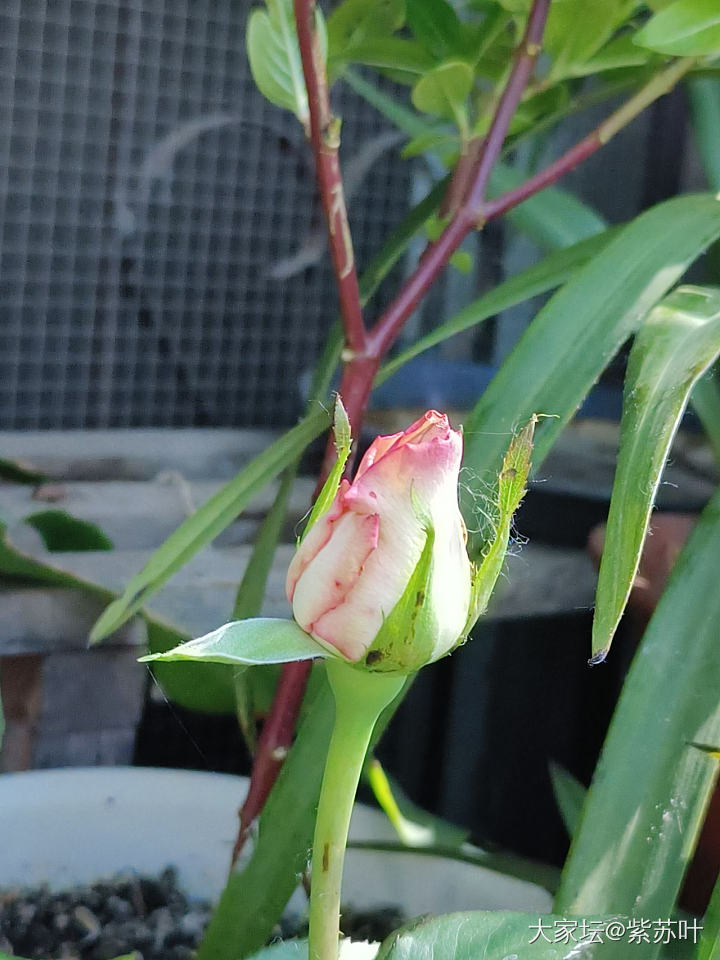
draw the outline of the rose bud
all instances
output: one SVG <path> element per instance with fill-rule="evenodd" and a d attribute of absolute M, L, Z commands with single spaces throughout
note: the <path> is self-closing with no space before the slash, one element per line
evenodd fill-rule
<path fill-rule="evenodd" d="M 373 670 L 410 672 L 449 653 L 464 638 L 471 609 L 473 569 L 466 550 L 467 535 L 458 504 L 457 486 L 463 446 L 461 433 L 450 428 L 446 415 L 431 410 L 402 433 L 376 438 L 364 456 L 352 483 L 342 480 L 328 509 L 318 517 L 300 544 L 288 570 L 286 589 L 297 623 L 326 648 L 352 662 L 362 661 Z"/>

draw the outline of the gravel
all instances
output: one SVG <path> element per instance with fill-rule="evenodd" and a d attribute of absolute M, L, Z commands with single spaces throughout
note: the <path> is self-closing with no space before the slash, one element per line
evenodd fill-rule
<path fill-rule="evenodd" d="M 138 960 L 192 960 L 210 917 L 212 907 L 207 903 L 191 902 L 178 887 L 176 871 L 170 867 L 155 878 L 126 875 L 59 892 L 45 888 L 0 890 L 0 953 L 42 960 L 107 960 L 134 952 L 139 955 Z M 387 907 L 369 913 L 344 908 L 342 925 L 344 934 L 358 940 L 381 941 L 404 921 L 399 909 Z M 307 935 L 305 919 L 288 915 L 275 930 L 272 939 L 284 939 Z"/>

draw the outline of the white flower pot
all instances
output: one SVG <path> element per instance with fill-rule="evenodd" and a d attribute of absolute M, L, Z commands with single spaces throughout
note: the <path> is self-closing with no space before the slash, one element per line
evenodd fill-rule
<path fill-rule="evenodd" d="M 180 886 L 193 898 L 215 901 L 225 883 L 237 822 L 237 811 L 247 789 L 247 779 L 228 775 L 176 770 L 122 767 L 95 767 L 36 771 L 0 776 L 0 822 L 3 826 L 0 862 L 0 888 L 46 883 L 56 889 L 78 883 L 88 883 L 128 869 L 153 876 L 170 864 L 178 868 Z M 358 909 L 397 904 L 407 916 L 473 909 L 517 909 L 540 914 L 550 909 L 550 895 L 538 886 L 463 863 L 416 855 L 350 850 L 347 857 L 343 900 Z M 393 830 L 380 812 L 358 804 L 353 817 L 350 836 L 356 840 L 395 839 Z M 293 906 L 302 909 L 303 899 L 300 893 Z"/>

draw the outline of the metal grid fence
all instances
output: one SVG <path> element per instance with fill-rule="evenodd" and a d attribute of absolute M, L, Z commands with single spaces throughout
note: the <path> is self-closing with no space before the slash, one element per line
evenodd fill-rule
<path fill-rule="evenodd" d="M 4 428 L 95 427 L 130 425 L 246 425 L 290 423 L 298 411 L 298 380 L 323 343 L 337 304 L 326 259 L 278 279 L 310 229 L 320 226 L 310 161 L 297 123 L 262 100 L 251 79 L 244 50 L 245 24 L 250 4 L 241 0 L 5 0 L 0 16 L 0 426 Z M 371 167 L 350 210 L 360 263 L 366 260 L 408 206 L 408 173 L 386 153 Z M 376 112 L 346 92 L 340 103 L 346 157 L 384 128 Z"/>

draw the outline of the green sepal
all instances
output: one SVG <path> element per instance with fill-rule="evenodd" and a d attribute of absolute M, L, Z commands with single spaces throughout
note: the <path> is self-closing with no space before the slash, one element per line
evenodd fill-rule
<path fill-rule="evenodd" d="M 415 498 L 411 493 L 413 505 L 425 528 L 426 538 L 420 557 L 402 595 L 390 613 L 385 619 L 362 663 L 372 671 L 410 673 L 431 661 L 434 645 L 435 623 L 431 610 L 429 597 L 433 568 L 433 552 L 435 533 L 432 523 Z"/>
<path fill-rule="evenodd" d="M 300 540 L 301 542 L 318 519 L 326 513 L 335 499 L 351 449 L 352 441 L 350 422 L 340 396 L 337 394 L 334 412 L 333 432 L 336 451 L 336 460 L 324 485 L 312 508 Z"/>
<path fill-rule="evenodd" d="M 307 660 L 319 657 L 332 657 L 333 653 L 322 646 L 291 620 L 268 618 L 252 618 L 228 623 L 208 634 L 180 645 L 169 651 L 149 655 L 139 658 L 141 662 L 158 661 L 205 661 L 237 665 L 248 665 L 282 663 Z"/>
<path fill-rule="evenodd" d="M 485 518 L 488 525 L 488 534 L 481 549 L 479 562 L 474 566 L 471 588 L 471 600 L 468 617 L 460 642 L 464 642 L 478 618 L 485 612 L 504 563 L 514 515 L 523 499 L 530 470 L 534 431 L 538 418 L 534 414 L 529 422 L 514 437 L 503 460 L 502 467 Z"/>

